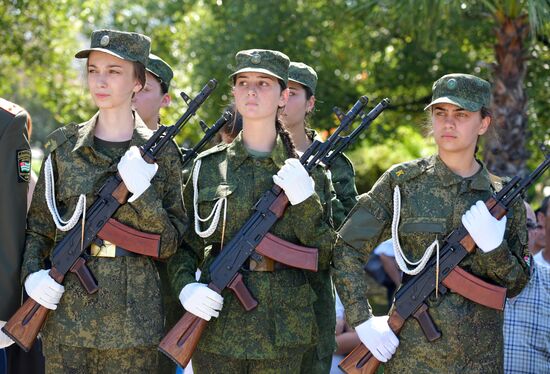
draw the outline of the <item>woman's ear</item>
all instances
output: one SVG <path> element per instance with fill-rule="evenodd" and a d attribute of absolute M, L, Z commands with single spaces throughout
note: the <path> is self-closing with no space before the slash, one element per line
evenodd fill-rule
<path fill-rule="evenodd" d="M 286 88 L 285 89 L 281 91 L 279 103 L 278 107 L 283 107 L 287 104 L 289 96 L 289 90 L 290 89 Z"/>
<path fill-rule="evenodd" d="M 137 93 L 142 90 L 143 86 L 138 80 L 136 80 L 133 90 L 134 93 Z"/>
<path fill-rule="evenodd" d="M 315 96 L 312 95 L 307 101 L 306 104 L 306 113 L 310 113 L 313 111 L 315 104 Z"/>
<path fill-rule="evenodd" d="M 478 132 L 478 135 L 482 135 L 486 133 L 491 123 L 491 119 L 490 115 L 485 117 L 481 119 L 481 124 L 480 128 Z"/>
<path fill-rule="evenodd" d="M 165 94 L 164 94 L 161 100 L 160 107 L 168 107 L 170 105 L 171 101 L 171 96 L 167 93 Z"/>

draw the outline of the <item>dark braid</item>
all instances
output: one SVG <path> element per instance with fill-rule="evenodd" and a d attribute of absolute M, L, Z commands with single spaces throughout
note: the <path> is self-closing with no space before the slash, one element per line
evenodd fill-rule
<path fill-rule="evenodd" d="M 275 125 L 276 131 L 282 139 L 284 145 L 287 152 L 287 155 L 291 158 L 298 158 L 298 154 L 296 153 L 296 149 L 289 132 L 285 129 L 281 122 L 277 119 Z"/>

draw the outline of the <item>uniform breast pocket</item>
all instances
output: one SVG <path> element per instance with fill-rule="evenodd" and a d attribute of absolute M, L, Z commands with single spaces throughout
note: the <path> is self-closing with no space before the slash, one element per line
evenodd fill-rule
<path fill-rule="evenodd" d="M 84 179 L 76 178 L 77 179 L 63 180 L 56 184 L 55 189 L 55 199 L 58 210 L 63 219 L 68 219 L 73 213 L 78 202 L 80 195 L 82 194 L 86 195 L 88 208 L 93 202 L 95 193 L 99 190 L 99 187 L 95 187 L 94 183 L 91 183 L 90 180 L 85 181 Z"/>
<path fill-rule="evenodd" d="M 199 190 L 198 197 L 198 202 L 202 209 L 202 205 L 206 206 L 215 204 L 218 200 L 229 197 L 231 195 L 232 195 L 236 188 L 236 186 L 231 184 L 219 184 L 221 185 L 204 187 Z"/>
<path fill-rule="evenodd" d="M 408 259 L 415 261 L 419 259 L 424 253 L 426 248 L 436 239 L 440 240 L 446 235 L 447 231 L 446 227 L 447 219 L 442 217 L 413 217 L 409 218 L 403 218 L 399 230 L 400 243 L 406 255 L 413 255 Z"/>
<path fill-rule="evenodd" d="M 203 228 L 217 216 L 217 219 L 223 219 L 223 212 L 224 204 L 228 204 L 232 200 L 231 197 L 235 191 L 236 187 L 235 185 L 227 184 L 219 184 L 221 185 L 204 187 L 198 191 L 197 202 L 199 215 L 205 222 L 202 226 Z M 233 216 L 236 211 L 227 211 L 227 218 L 233 218 Z M 227 200 L 225 203 L 222 201 Z M 193 208 L 196 209 L 197 205 Z"/>

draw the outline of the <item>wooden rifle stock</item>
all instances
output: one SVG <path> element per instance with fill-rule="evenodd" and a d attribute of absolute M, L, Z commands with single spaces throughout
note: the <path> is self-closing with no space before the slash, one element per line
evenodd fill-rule
<path fill-rule="evenodd" d="M 10 319 L 2 329 L 3 332 L 8 336 L 26 352 L 30 350 L 47 317 L 49 310 L 29 297 Z M 62 284 L 65 275 L 59 273 L 55 268 L 52 268 L 48 274 L 57 282 Z"/>
<path fill-rule="evenodd" d="M 380 364 L 380 363 L 372 354 L 366 346 L 361 343 L 347 356 L 339 363 L 339 368 L 348 374 L 375 374 Z M 388 320 L 388 324 L 394 333 L 398 336 L 405 322 L 405 320 L 395 311 L 393 311 Z"/>
<path fill-rule="evenodd" d="M 172 360 L 183 368 L 188 364 L 207 324 L 207 321 L 189 312 L 185 312 L 183 316 L 161 341 L 158 347 L 158 349 Z M 207 286 L 218 293 L 222 292 L 213 284 L 211 283 Z M 232 282 L 240 282 L 234 279 Z"/>
<path fill-rule="evenodd" d="M 24 303 L 9 320 L 3 328 L 2 331 L 21 347 L 25 352 L 29 351 L 33 344 L 47 317 L 49 310 L 36 302 L 36 301 L 29 297 Z"/>
<path fill-rule="evenodd" d="M 162 352 L 175 362 L 175 363 L 184 367 L 188 364 L 198 343 L 203 332 L 207 325 L 207 321 L 189 312 L 185 312 L 183 316 L 161 341 L 158 348 Z"/>

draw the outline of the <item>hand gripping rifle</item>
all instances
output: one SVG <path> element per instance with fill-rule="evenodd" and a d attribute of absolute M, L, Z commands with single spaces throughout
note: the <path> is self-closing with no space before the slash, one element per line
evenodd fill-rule
<path fill-rule="evenodd" d="M 254 309 L 258 304 L 246 287 L 239 271 L 248 258 L 259 259 L 258 254 L 292 267 L 313 271 L 317 271 L 317 249 L 299 246 L 285 241 L 269 233 L 271 228 L 283 215 L 289 200 L 280 186 L 275 185 L 265 193 L 254 206 L 255 211 L 231 240 L 221 251 L 209 268 L 211 279 L 208 287 L 219 293 L 226 288 L 232 289 L 246 311 Z M 199 341 L 207 322 L 187 311 L 178 322 L 168 333 L 160 343 L 159 350 L 183 367 L 187 365 Z M 369 99 L 363 96 L 354 105 L 346 115 L 339 116 L 341 123 L 335 132 L 324 142 L 314 141 L 299 160 L 309 174 L 315 166 L 327 159 L 332 155 L 336 156 L 335 152 L 331 153 L 338 144 L 343 144 L 339 134 L 350 126 L 356 117 L 361 115 Z M 361 126 L 364 130 L 380 114 L 387 104 L 386 100 L 363 118 Z M 337 153 L 344 151 L 342 146 Z"/>
<path fill-rule="evenodd" d="M 506 295 L 506 289 L 485 282 L 469 274 L 458 266 L 461 260 L 474 251 L 477 246 L 462 223 L 446 237 L 440 250 L 439 270 L 439 288 L 443 295 L 449 288 L 467 298 L 478 303 L 497 309 L 503 309 Z M 389 318 L 388 323 L 393 332 L 398 336 L 407 318 L 413 317 L 418 321 L 425 335 L 430 342 L 438 339 L 441 335 L 430 316 L 425 301 L 436 289 L 436 260 L 434 255 L 430 260 L 424 270 L 405 283 L 396 294 L 394 304 L 394 309 Z M 500 219 L 507 213 L 515 198 L 523 194 L 550 166 L 550 153 L 541 164 L 530 174 L 522 178 L 516 176 L 501 190 L 486 201 L 486 206 L 495 218 Z M 359 344 L 352 352 L 339 363 L 339 367 L 347 374 L 370 374 L 375 373 L 380 363 L 363 344 Z M 470 291 L 475 288 L 475 292 Z"/>
<path fill-rule="evenodd" d="M 49 275 L 57 282 L 61 284 L 69 271 L 75 273 L 86 290 L 90 295 L 98 291 L 98 284 L 92 273 L 86 265 L 87 255 L 85 251 L 89 246 L 100 238 L 112 235 L 113 230 L 124 231 L 130 235 L 134 234 L 141 235 L 146 244 L 135 242 L 136 247 L 132 251 L 143 254 L 150 254 L 142 252 L 148 250 L 147 244 L 152 244 L 156 246 L 156 252 L 158 256 L 160 236 L 156 235 L 141 233 L 110 218 L 121 205 L 125 204 L 130 193 L 118 173 L 108 178 L 97 193 L 97 197 L 87 211 L 83 230 L 81 222 L 71 229 L 63 239 L 55 247 L 51 258 L 52 266 Z M 30 298 L 16 311 L 1 330 L 26 351 L 29 350 L 43 325 L 49 310 Z M 187 95 L 183 95 L 189 107 L 173 126 L 161 126 L 146 143 L 140 149 L 143 158 L 149 163 L 155 163 L 155 158 L 176 135 L 196 112 L 214 90 L 217 84 L 216 80 L 210 80 L 196 97 L 191 101 Z"/>

